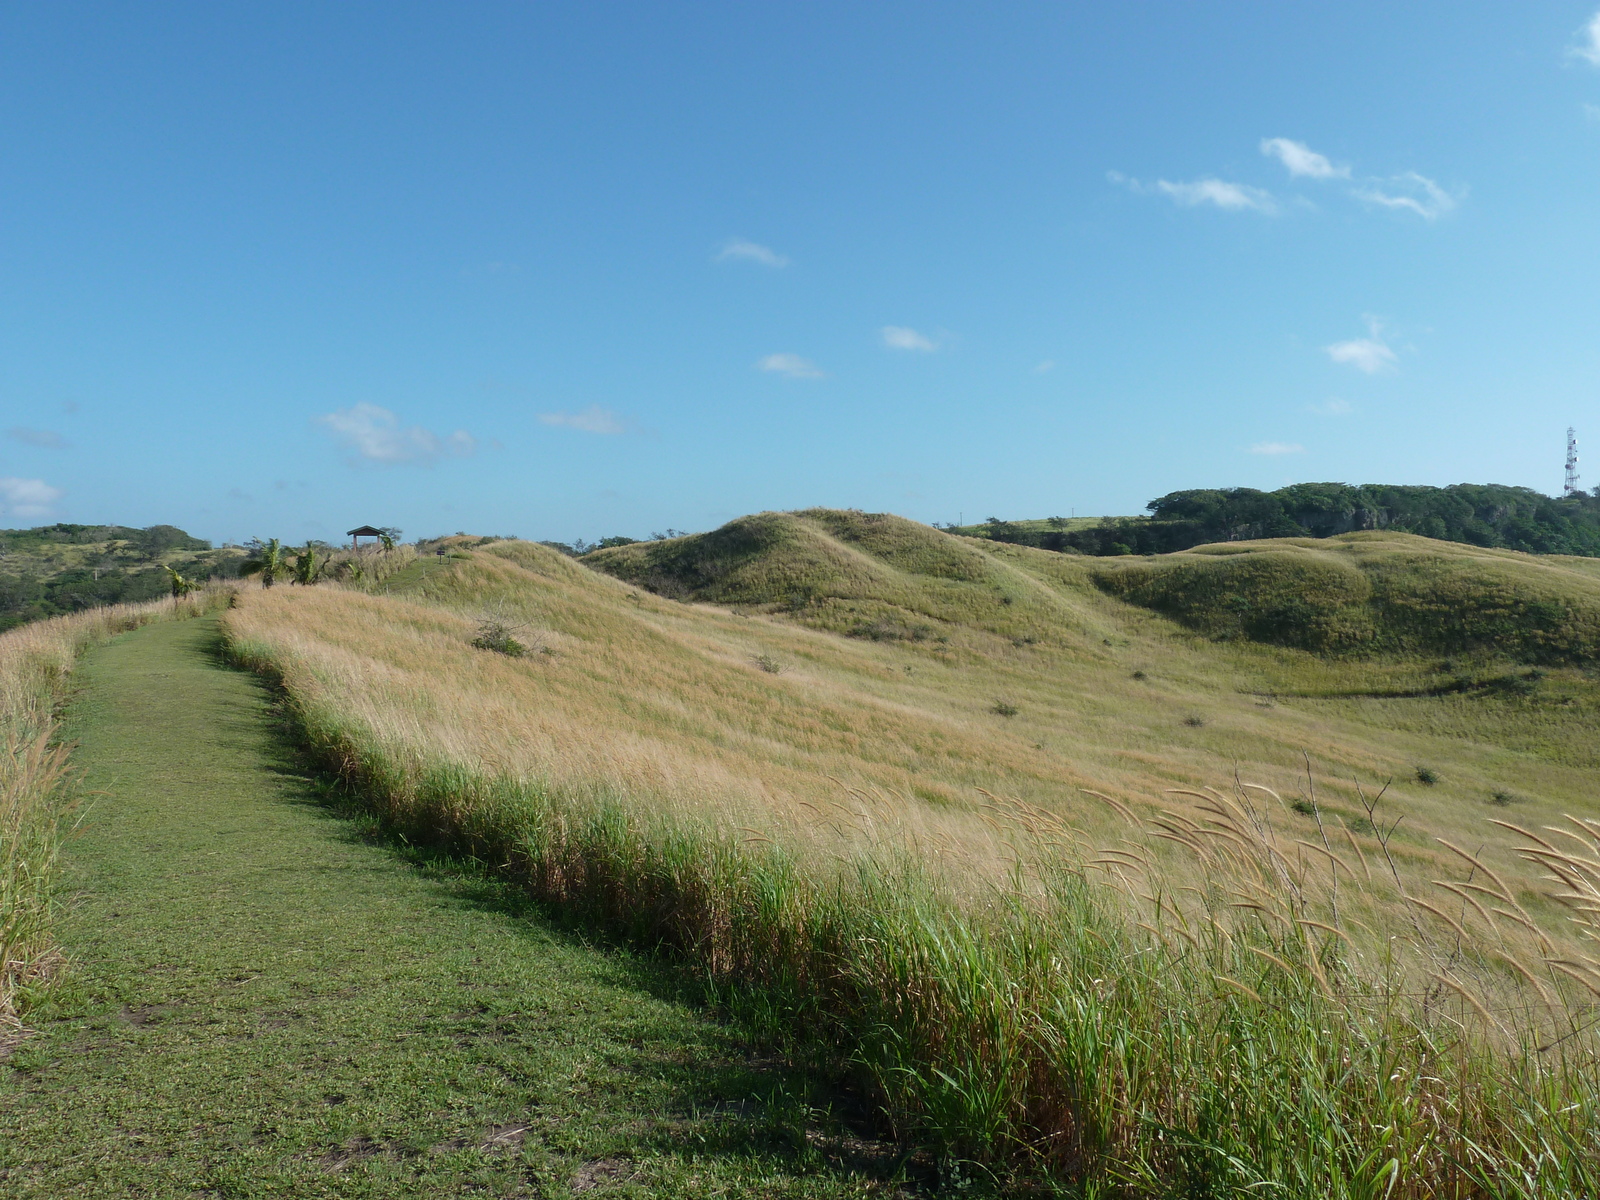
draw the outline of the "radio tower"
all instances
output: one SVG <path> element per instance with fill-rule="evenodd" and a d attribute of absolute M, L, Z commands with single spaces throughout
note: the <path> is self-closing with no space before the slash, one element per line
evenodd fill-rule
<path fill-rule="evenodd" d="M 1575 429 L 1570 427 L 1567 431 L 1567 442 L 1563 496 L 1571 496 L 1581 494 L 1579 483 L 1577 443 Z"/>

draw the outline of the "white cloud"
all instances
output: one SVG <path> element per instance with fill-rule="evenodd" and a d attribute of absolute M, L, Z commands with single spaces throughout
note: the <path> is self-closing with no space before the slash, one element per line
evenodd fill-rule
<path fill-rule="evenodd" d="M 715 261 L 741 260 L 754 262 L 772 268 L 781 268 L 790 265 L 790 259 L 765 246 L 743 239 L 736 239 L 729 240 L 716 256 Z"/>
<path fill-rule="evenodd" d="M 1586 118 L 1592 121 L 1600 121 L 1600 106 L 1592 103 L 1583 103 L 1583 110 Z"/>
<path fill-rule="evenodd" d="M 463 457 L 472 455 L 477 449 L 477 439 L 461 429 L 443 437 L 418 425 L 402 429 L 396 414 L 379 406 L 361 403 L 315 418 L 315 423 L 327 429 L 341 446 L 353 452 L 356 458 L 386 464 L 411 463 L 429 464 L 443 457 Z"/>
<path fill-rule="evenodd" d="M 1318 415 L 1337 417 L 1348 416 L 1353 410 L 1351 404 L 1343 399 L 1335 397 L 1321 403 L 1307 404 L 1307 410 Z"/>
<path fill-rule="evenodd" d="M 1038 374 L 1044 374 L 1053 370 L 1057 365 L 1054 360 L 1043 360 L 1033 369 L 1033 373 Z"/>
<path fill-rule="evenodd" d="M 811 361 L 792 353 L 776 353 L 765 356 L 756 363 L 757 368 L 764 371 L 779 373 L 794 379 L 811 379 L 824 377 L 824 373 Z"/>
<path fill-rule="evenodd" d="M 1291 177 L 1306 177 L 1316 179 L 1349 178 L 1350 167 L 1336 167 L 1323 155 L 1313 151 L 1305 144 L 1285 138 L 1271 138 L 1261 140 L 1260 148 L 1262 154 L 1279 159 L 1288 170 Z"/>
<path fill-rule="evenodd" d="M 926 352 L 934 352 L 937 348 L 936 343 L 916 330 L 908 327 L 884 326 L 881 332 L 884 344 L 889 348 Z"/>
<path fill-rule="evenodd" d="M 42 430 L 23 427 L 11 427 L 6 432 L 11 439 L 36 447 L 55 449 L 65 448 L 68 444 L 60 434 L 49 430 Z"/>
<path fill-rule="evenodd" d="M 1391 347 L 1383 340 L 1381 323 L 1370 316 L 1367 320 L 1370 336 L 1336 343 L 1324 347 L 1325 351 L 1334 362 L 1353 366 L 1367 374 L 1375 374 L 1396 364 L 1397 356 Z"/>
<path fill-rule="evenodd" d="M 1250 453 L 1268 456 L 1300 453 L 1304 452 L 1304 447 L 1296 443 L 1268 442 L 1254 443 L 1250 448 Z"/>
<path fill-rule="evenodd" d="M 1372 374 L 1395 364 L 1396 357 L 1392 349 L 1378 339 L 1361 338 L 1329 345 L 1324 349 L 1334 362 L 1351 365 L 1366 373 Z"/>
<path fill-rule="evenodd" d="M 605 435 L 620 434 L 627 431 L 627 425 L 613 413 L 595 404 L 581 411 L 573 413 L 558 412 L 540 414 L 538 418 L 541 423 L 552 426 L 580 430 L 586 432 Z"/>
<path fill-rule="evenodd" d="M 64 496 L 64 491 L 37 479 L 24 479 L 13 477 L 0 477 L 0 514 L 9 517 L 23 519 L 43 518 L 52 515 L 54 504 Z"/>
<path fill-rule="evenodd" d="M 1600 11 L 1597 11 L 1583 28 L 1581 34 L 1582 41 L 1568 52 L 1573 56 L 1581 58 L 1595 66 L 1600 66 Z"/>
<path fill-rule="evenodd" d="M 1151 186 L 1115 171 L 1109 171 L 1106 176 L 1111 182 L 1127 187 L 1137 195 L 1162 194 L 1185 206 L 1198 206 L 1208 204 L 1230 211 L 1251 210 L 1271 215 L 1277 213 L 1277 202 L 1269 192 L 1246 185 L 1208 178 L 1192 182 L 1173 182 L 1162 179 Z"/>
<path fill-rule="evenodd" d="M 1363 201 L 1392 209 L 1409 211 L 1427 220 L 1433 220 L 1452 210 L 1458 204 L 1458 197 L 1447 192 L 1432 180 L 1413 171 L 1408 171 L 1375 185 L 1353 189 L 1352 194 Z"/>
<path fill-rule="evenodd" d="M 1223 181 L 1215 178 L 1206 178 L 1197 181 L 1175 183 L 1165 180 L 1157 180 L 1156 189 L 1180 204 L 1193 207 L 1209 204 L 1228 211 L 1250 210 L 1270 214 L 1277 212 L 1277 205 L 1270 193 L 1247 185 Z"/>

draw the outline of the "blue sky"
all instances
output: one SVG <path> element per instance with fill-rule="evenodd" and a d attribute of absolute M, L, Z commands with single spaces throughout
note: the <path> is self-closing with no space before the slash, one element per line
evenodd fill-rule
<path fill-rule="evenodd" d="M 1600 13 L 1584 3 L 673 4 L 275 4 L 7 5 L 0 9 L 0 526 L 57 520 L 180 525 L 211 539 L 334 537 L 357 522 L 550 538 L 708 528 L 743 512 L 820 504 L 895 511 L 924 521 L 1131 512 L 1175 488 L 1295 482 L 1507 482 L 1558 491 L 1565 427 L 1600 442 Z"/>

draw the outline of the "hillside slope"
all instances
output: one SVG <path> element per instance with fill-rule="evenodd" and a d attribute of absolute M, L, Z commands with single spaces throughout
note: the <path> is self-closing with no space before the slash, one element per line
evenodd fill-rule
<path fill-rule="evenodd" d="M 1290 539 L 1220 544 L 1169 555 L 1097 565 L 1092 576 L 1108 593 L 1164 613 L 1216 638 L 1241 637 L 1324 653 L 1496 654 L 1535 663 L 1588 663 L 1600 656 L 1600 577 L 1572 565 L 1585 560 L 1549 558 L 1437 541 L 1405 533 L 1350 533 L 1324 540 Z"/>
<path fill-rule="evenodd" d="M 160 525 L 144 528 L 58 524 L 22 530 L 0 530 L 0 631 L 31 621 L 102 605 L 141 602 L 167 594 L 169 583 L 166 565 L 195 580 L 236 575 L 246 552 L 237 547 L 218 549 L 174 526 Z"/>
<path fill-rule="evenodd" d="M 535 544 L 462 538 L 380 584 L 244 590 L 223 621 L 234 656 L 278 679 L 306 743 L 379 818 L 412 842 L 473 854 L 580 922 L 681 959 L 776 1042 L 861 1070 L 898 1129 L 991 1162 L 1040 1145 L 1063 1178 L 1137 1179 L 1123 1194 L 1168 1196 L 1193 1144 L 1213 1163 L 1215 1137 L 1268 1181 L 1292 1158 L 1305 1195 L 1376 1195 L 1382 1153 L 1413 1163 L 1394 1196 L 1460 1195 L 1464 1153 L 1498 1179 L 1512 1170 L 1544 1172 L 1523 1195 L 1590 1196 L 1587 1149 L 1526 1164 L 1529 1128 L 1541 1145 L 1600 1146 L 1592 1115 L 1591 981 L 1571 943 L 1584 935 L 1499 818 L 1536 828 L 1595 813 L 1597 686 L 1580 660 L 1533 671 L 1491 646 L 1450 664 L 1405 649 L 1323 654 L 1235 635 L 1218 637 L 1107 592 L 1106 561 L 957 538 L 890 517 L 814 511 L 749 518 L 716 533 L 593 557 L 682 600 L 671 600 Z M 1372 553 L 1413 592 L 1442 567 L 1410 543 Z M 1271 545 L 1195 562 L 1266 561 L 1264 596 L 1297 548 Z M 1560 1091 L 1517 1092 L 1548 1069 L 1532 1046 L 1567 1045 Z M 1498 1029 L 1525 1032 L 1527 1053 L 1491 1050 Z M 1368 593 L 1327 587 L 1335 615 Z M 1117 1131 L 1087 1147 L 1069 1140 L 1086 1127 Z M 1434 1098 L 1452 1096 L 1443 1150 Z M 1588 574 L 1541 561 L 1533 567 L 1588 584 Z M 1487 567 L 1467 562 L 1460 577 L 1480 587 Z M 495 653 L 509 632 L 532 654 Z"/>
<path fill-rule="evenodd" d="M 814 511 L 748 517 L 710 535 L 599 551 L 580 563 L 530 542 L 453 539 L 454 556 L 419 565 L 379 596 L 335 588 L 250 590 L 231 622 L 242 637 L 293 647 L 328 691 L 385 737 L 418 739 L 451 762 L 482 764 L 583 792 L 623 792 L 669 808 L 724 810 L 737 825 L 787 826 L 861 788 L 888 798 L 894 824 L 987 844 L 978 788 L 1016 797 L 1094 827 L 1105 814 L 1079 790 L 1099 789 L 1143 806 L 1166 790 L 1244 776 L 1292 796 L 1303 792 L 1308 761 L 1329 813 L 1359 823 L 1357 789 L 1393 783 L 1385 802 L 1408 814 L 1398 843 L 1421 865 L 1439 855 L 1431 837 L 1509 810 L 1523 823 L 1592 810 L 1600 693 L 1582 665 L 1552 666 L 1536 679 L 1517 663 L 1487 654 L 1451 663 L 1405 654 L 1333 657 L 1237 638 L 1223 642 L 1103 591 L 1105 562 L 951 536 L 898 518 Z M 473 649 L 474 630 L 487 615 L 511 624 L 543 653 L 515 660 Z M 1348 554 L 1398 566 L 1428 544 L 1415 538 L 1396 549 L 1358 541 Z M 1185 555 L 1200 566 L 1303 553 L 1280 546 L 1229 556 Z M 1591 588 L 1590 576 L 1531 560 L 1527 570 Z M 634 581 L 686 597 L 667 601 Z M 1439 782 L 1418 783 L 1419 765 Z M 1510 839 L 1485 825 L 1485 839 Z"/>

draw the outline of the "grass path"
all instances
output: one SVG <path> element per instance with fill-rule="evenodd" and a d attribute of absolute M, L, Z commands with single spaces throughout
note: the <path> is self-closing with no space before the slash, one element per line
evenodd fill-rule
<path fill-rule="evenodd" d="M 213 620 L 150 625 L 90 653 L 65 727 L 91 795 L 87 822 L 70 850 L 68 887 L 76 900 L 61 932 L 74 965 L 68 982 L 34 1018 L 37 1033 L 0 1064 L 0 1193 L 8 1197 L 350 1197 L 640 1195 L 856 1196 L 895 1190 L 873 1178 L 884 1159 L 818 1119 L 797 1080 L 755 1065 L 728 1032 L 674 997 L 669 978 L 650 966 L 578 944 L 473 875 L 410 865 L 329 813 L 281 743 L 264 687 L 217 663 Z"/>

